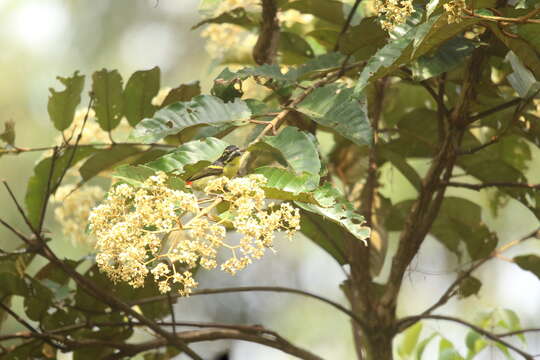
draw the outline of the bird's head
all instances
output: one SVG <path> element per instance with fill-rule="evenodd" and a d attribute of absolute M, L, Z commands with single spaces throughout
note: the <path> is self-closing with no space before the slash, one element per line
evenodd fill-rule
<path fill-rule="evenodd" d="M 218 161 L 223 163 L 226 164 L 230 162 L 237 157 L 241 156 L 243 152 L 243 151 L 239 150 L 241 149 L 235 145 L 228 145 L 224 150 Z"/>

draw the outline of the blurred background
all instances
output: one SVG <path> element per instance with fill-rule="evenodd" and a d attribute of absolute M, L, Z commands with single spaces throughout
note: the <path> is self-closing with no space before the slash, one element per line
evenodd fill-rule
<path fill-rule="evenodd" d="M 203 91 L 207 91 L 216 72 L 205 50 L 199 30 L 193 32 L 190 28 L 200 20 L 197 10 L 199 0 L 124 0 L 102 1 L 66 0 L 0 0 L 0 123 L 12 119 L 16 122 L 17 145 L 23 147 L 49 146 L 54 143 L 55 132 L 47 113 L 48 87 L 60 88 L 55 76 L 70 76 L 76 69 L 88 76 L 101 68 L 117 69 L 125 80 L 136 70 L 160 66 L 162 87 L 200 80 Z M 293 295 L 273 293 L 241 293 L 237 294 L 199 296 L 181 300 L 176 304 L 177 319 L 254 324 L 263 324 L 301 346 L 321 355 L 325 359 L 353 359 L 354 355 L 349 320 L 341 313 L 317 301 Z M 275 255 L 268 251 L 266 257 L 234 277 L 218 272 L 199 272 L 200 288 L 252 285 L 273 285 L 300 288 L 347 305 L 338 285 L 345 279 L 343 269 L 315 245 L 298 236 L 292 243 L 282 238 L 277 243 Z M 524 327 L 540 327 L 540 284 L 534 275 L 520 270 L 513 264 L 496 260 L 482 267 L 476 274 L 483 282 L 480 294 L 461 302 L 451 301 L 439 311 L 473 321 L 482 311 L 508 307 L 517 313 Z M 459 267 L 457 258 L 431 238 L 424 245 L 413 263 L 401 294 L 398 311 L 400 316 L 417 314 L 431 305 L 453 280 Z M 483 205 L 483 220 L 498 233 L 502 243 L 519 238 L 539 225 L 537 220 L 517 202 L 511 200 L 497 218 L 493 216 L 482 193 L 465 190 L 451 190 Z M 229 350 L 231 359 L 287 359 L 291 357 L 274 350 L 252 343 L 222 341 L 196 344 L 193 348 L 208 359 Z M 39 152 L 0 157 L 0 177 L 10 183 L 19 199 L 23 199 L 26 185 L 34 164 L 42 156 Z M 395 202 L 415 197 L 414 189 L 398 173 L 388 166 L 383 169 L 381 181 L 384 186 L 384 194 Z M 46 226 L 53 235 L 52 247 L 63 257 L 78 259 L 93 250 L 83 245 L 73 245 L 72 241 L 64 236 L 51 216 Z M 429 320 L 424 327 L 423 338 L 431 332 L 440 332 L 465 354 L 467 329 L 457 325 Z M 3 190 L 0 194 L 0 217 L 22 228 L 23 224 Z M 11 251 L 19 245 L 17 240 L 2 228 L 0 232 L 0 248 Z M 540 354 L 540 333 L 527 335 L 529 353 Z M 538 251 L 538 241 L 532 241 L 506 255 Z M 482 353 L 481 359 L 506 359 L 496 348 L 489 348 Z M 1 333 L 11 333 L 19 329 L 17 324 L 9 319 L 1 328 Z M 427 348 L 423 359 L 435 359 L 438 352 L 435 342 Z M 540 168 L 531 166 L 529 178 L 534 184 L 540 182 Z M 397 234 L 391 234 L 390 253 L 395 247 Z M 413 164 L 419 169 L 427 168 L 425 161 L 417 161 Z M 41 263 L 37 260 L 30 269 L 38 269 Z M 14 306 L 22 309 L 19 299 L 15 299 Z M 533 158 L 540 156 L 538 149 L 534 149 Z M 380 278 L 384 280 L 387 269 L 383 269 Z"/>

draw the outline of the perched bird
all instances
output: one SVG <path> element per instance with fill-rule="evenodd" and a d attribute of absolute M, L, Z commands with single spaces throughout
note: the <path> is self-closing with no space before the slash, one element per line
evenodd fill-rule
<path fill-rule="evenodd" d="M 243 151 L 235 145 L 229 145 L 224 150 L 221 156 L 215 161 L 205 168 L 186 179 L 187 184 L 198 190 L 203 189 L 207 185 L 209 181 L 218 177 L 223 176 L 230 178 L 234 177 L 238 172 L 240 168 Z"/>

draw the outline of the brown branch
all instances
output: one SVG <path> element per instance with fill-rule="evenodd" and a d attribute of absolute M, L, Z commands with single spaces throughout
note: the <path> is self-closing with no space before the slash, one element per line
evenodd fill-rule
<path fill-rule="evenodd" d="M 329 305 L 337 309 L 347 315 L 360 324 L 363 323 L 362 319 L 358 318 L 355 314 L 341 305 L 326 298 L 301 290 L 291 288 L 270 286 L 246 286 L 242 287 L 221 288 L 211 289 L 201 289 L 193 291 L 190 296 L 204 295 L 239 292 L 272 292 L 296 294 L 316 299 Z M 135 301 L 130 303 L 131 306 L 144 304 L 164 300 L 166 296 L 156 296 Z M 176 294 L 171 297 L 179 297 L 181 296 Z"/>
<path fill-rule="evenodd" d="M 478 191 L 485 188 L 492 187 L 509 187 L 529 189 L 540 189 L 540 184 L 517 183 L 507 182 L 496 182 L 477 184 L 472 184 L 460 182 L 447 182 L 439 184 L 442 186 L 461 187 L 469 189 Z"/>
<path fill-rule="evenodd" d="M 517 245 L 531 238 L 540 237 L 540 228 L 538 228 L 533 231 L 518 239 L 501 246 L 493 251 L 489 256 L 480 260 L 461 273 L 451 285 L 447 289 L 439 299 L 439 300 L 423 312 L 422 312 L 421 316 L 429 314 L 438 308 L 445 304 L 456 294 L 456 290 L 463 280 L 464 280 L 470 276 L 472 272 L 473 272 L 486 262 L 512 247 Z"/>
<path fill-rule="evenodd" d="M 521 103 L 523 99 L 519 98 L 516 98 L 504 103 L 496 106 L 492 108 L 471 116 L 469 117 L 467 126 L 468 125 L 478 120 L 486 117 L 493 114 L 506 109 L 515 105 L 517 105 Z"/>
<path fill-rule="evenodd" d="M 449 321 L 461 324 L 490 339 L 514 351 L 520 355 L 525 359 L 529 360 L 533 360 L 533 356 L 527 353 L 508 342 L 500 338 L 500 336 L 492 333 L 480 327 L 465 321 L 458 318 L 442 315 L 420 315 L 416 316 L 405 317 L 398 322 L 398 326 L 405 323 L 406 324 L 414 323 L 421 320 L 425 319 L 442 320 Z"/>
<path fill-rule="evenodd" d="M 335 52 L 339 50 L 339 45 L 342 38 L 349 28 L 352 20 L 362 0 L 355 0 L 354 4 L 349 12 L 346 20 L 342 27 L 335 44 L 333 50 Z"/>
<path fill-rule="evenodd" d="M 143 146 L 154 147 L 171 148 L 175 148 L 178 146 L 174 145 L 157 143 L 142 143 L 120 142 L 116 142 L 114 143 L 100 143 L 84 144 L 80 144 L 76 147 L 82 148 L 83 147 L 106 147 L 113 148 L 119 146 Z M 21 148 L 21 147 L 6 149 L 0 149 L 0 155 L 8 154 L 17 155 L 21 153 L 32 152 L 37 152 L 48 151 L 52 150 L 58 146 L 46 146 L 48 147 L 26 148 Z M 74 144 L 65 144 L 61 146 L 65 149 L 70 149 L 74 147 Z"/>
<path fill-rule="evenodd" d="M 23 218 L 23 219 L 31 231 L 35 234 L 36 232 L 34 228 L 21 205 L 20 204 L 17 199 L 9 185 L 6 180 L 2 180 L 3 183 L 10 197 L 14 203 L 19 213 Z"/>
<path fill-rule="evenodd" d="M 496 336 L 501 337 L 507 337 L 525 334 L 525 333 L 536 332 L 540 332 L 540 328 L 526 328 L 528 329 L 523 329 L 510 332 L 502 333 L 497 334 Z"/>
<path fill-rule="evenodd" d="M 277 49 L 279 44 L 279 38 L 280 34 L 279 23 L 277 16 L 278 11 L 276 1 L 274 0 L 262 0 L 262 21 L 259 36 L 253 50 L 252 54 L 255 61 L 258 65 L 267 64 L 274 64 L 277 53 Z"/>
<path fill-rule="evenodd" d="M 533 23 L 540 24 L 540 19 L 531 19 L 540 13 L 540 9 L 536 9 L 523 16 L 517 18 L 513 18 L 498 16 L 480 15 L 469 10 L 463 10 L 470 16 L 464 16 L 464 18 L 476 18 L 484 20 L 505 23 Z"/>
<path fill-rule="evenodd" d="M 83 289 L 91 295 L 115 308 L 120 310 L 128 314 L 142 323 L 159 335 L 166 339 L 172 345 L 177 346 L 189 356 L 193 359 L 198 360 L 202 360 L 202 358 L 189 348 L 183 339 L 175 337 L 175 336 L 162 328 L 155 322 L 136 311 L 129 305 L 109 292 L 105 289 L 100 288 L 93 282 L 80 274 L 75 270 L 60 260 L 52 251 L 42 239 L 40 239 L 43 243 L 43 249 L 41 254 L 52 263 L 61 269 L 77 283 Z"/>
<path fill-rule="evenodd" d="M 58 147 L 55 147 L 52 154 L 50 168 L 47 180 L 46 190 L 43 198 L 43 202 L 36 231 L 37 236 L 41 236 L 38 234 L 41 234 L 48 204 L 48 201 L 51 194 L 52 184 L 52 180 L 54 173 L 55 168 L 58 157 Z"/>

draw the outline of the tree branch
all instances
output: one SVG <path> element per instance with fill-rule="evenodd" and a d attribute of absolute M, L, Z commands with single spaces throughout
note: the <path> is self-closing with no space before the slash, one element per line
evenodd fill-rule
<path fill-rule="evenodd" d="M 337 303 L 318 295 L 301 290 L 283 287 L 265 286 L 245 286 L 243 287 L 220 288 L 212 289 L 203 289 L 195 290 L 189 295 L 192 296 L 239 292 L 249 292 L 253 291 L 258 292 L 272 292 L 296 294 L 316 299 L 329 305 L 337 309 L 347 315 L 360 324 L 363 323 L 362 319 L 358 318 L 354 313 Z M 138 300 L 130 303 L 131 306 L 144 304 L 164 300 L 166 296 L 157 296 Z M 170 295 L 177 298 L 181 295 L 175 295 Z"/>
<path fill-rule="evenodd" d="M 490 339 L 514 351 L 520 355 L 527 360 L 533 360 L 533 356 L 527 353 L 508 342 L 500 338 L 500 336 L 492 333 L 480 327 L 455 317 L 448 316 L 442 315 L 429 315 L 425 314 L 427 315 L 422 315 L 406 317 L 400 320 L 396 325 L 400 328 L 403 324 L 407 324 L 407 327 L 415 323 L 420 320 L 428 319 L 449 321 L 461 324 Z"/>
<path fill-rule="evenodd" d="M 512 247 L 517 245 L 531 238 L 540 237 L 540 228 L 538 228 L 533 231 L 518 239 L 501 246 L 495 250 L 487 257 L 478 261 L 465 271 L 462 272 L 456 279 L 447 289 L 439 299 L 439 300 L 423 312 L 420 316 L 427 315 L 448 302 L 448 300 L 454 296 L 456 292 L 455 292 L 461 282 L 470 276 L 472 272 L 473 272 L 486 262 Z"/>
<path fill-rule="evenodd" d="M 347 18 L 344 24 L 343 25 L 335 43 L 333 51 L 338 51 L 339 49 L 339 45 L 342 38 L 349 28 L 352 20 L 362 0 L 355 0 L 355 2 L 352 7 L 348 14 Z"/>
<path fill-rule="evenodd" d="M 277 5 L 275 0 L 262 0 L 262 21 L 259 36 L 253 50 L 253 57 L 256 63 L 260 65 L 265 64 L 271 64 L 275 62 L 279 40 L 280 33 L 279 28 L 279 22 L 277 16 Z"/>
<path fill-rule="evenodd" d="M 484 188 L 493 187 L 508 187 L 530 189 L 540 189 L 540 184 L 517 183 L 507 182 L 494 182 L 478 184 L 472 184 L 460 182 L 447 182 L 439 184 L 442 186 L 459 187 L 467 188 L 478 191 Z"/>

